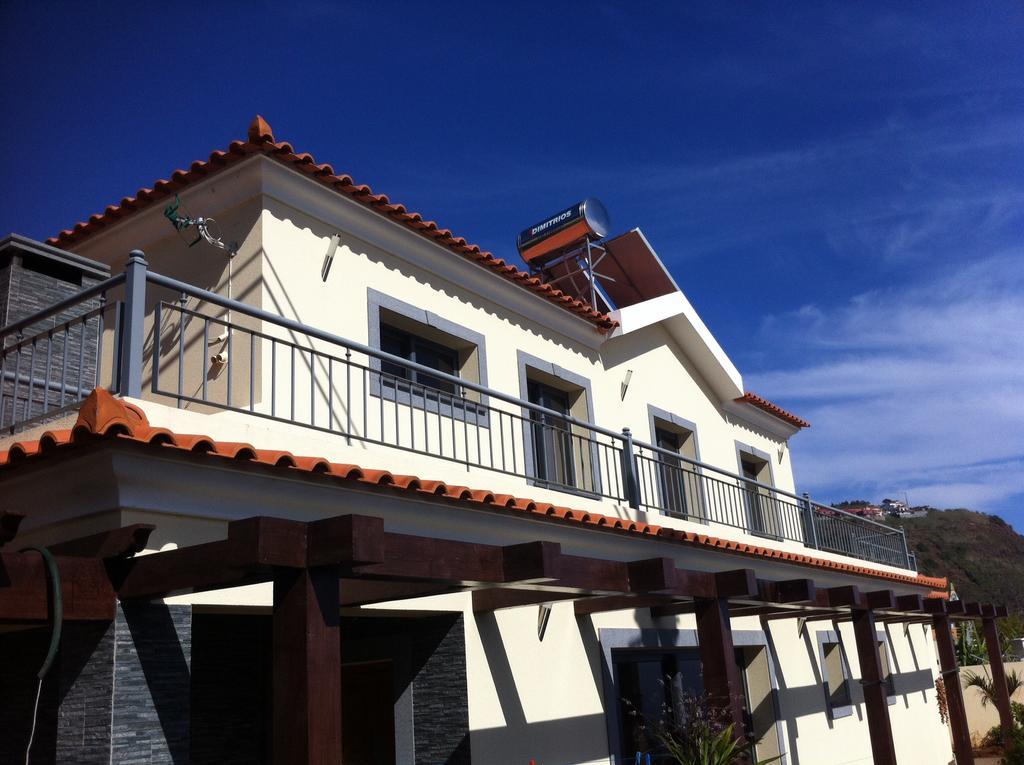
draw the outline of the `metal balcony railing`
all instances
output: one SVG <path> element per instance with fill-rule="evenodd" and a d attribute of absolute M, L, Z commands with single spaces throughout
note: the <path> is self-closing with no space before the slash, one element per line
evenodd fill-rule
<path fill-rule="evenodd" d="M 634 439 L 628 429 L 617 432 L 245 304 L 147 270 L 142 254 L 134 252 L 124 272 L 0 331 L 0 427 L 14 432 L 73 408 L 96 385 L 140 398 L 147 376 L 149 393 L 186 405 L 236 411 L 339 435 L 349 442 L 373 443 L 518 477 L 552 489 L 612 500 L 635 508 L 701 523 L 724 525 L 770 539 L 796 541 L 813 548 L 903 568 L 915 568 L 902 530 L 863 518 Z"/>

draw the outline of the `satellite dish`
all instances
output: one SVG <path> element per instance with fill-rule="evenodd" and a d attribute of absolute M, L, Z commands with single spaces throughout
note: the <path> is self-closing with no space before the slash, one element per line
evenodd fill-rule
<path fill-rule="evenodd" d="M 168 219 L 185 242 L 188 247 L 192 247 L 201 240 L 228 253 L 231 258 L 237 253 L 237 245 L 224 243 L 222 239 L 219 225 L 213 218 L 195 217 L 191 216 L 181 201 L 179 195 L 175 195 L 175 200 L 164 209 L 164 216 Z"/>

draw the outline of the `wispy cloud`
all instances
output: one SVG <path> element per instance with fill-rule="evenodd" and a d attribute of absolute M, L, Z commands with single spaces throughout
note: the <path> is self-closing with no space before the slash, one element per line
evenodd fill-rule
<path fill-rule="evenodd" d="M 1000 510 L 1024 529 L 1024 512 L 1014 509 L 1011 502 L 1024 496 L 1024 246 L 916 282 L 862 294 L 839 306 L 810 306 L 765 320 L 760 339 L 775 351 L 773 367 L 751 377 L 751 384 L 794 407 L 813 422 L 813 428 L 794 440 L 794 456 L 803 485 L 834 500 L 858 493 L 878 500 L 883 495 L 909 493 L 912 500 L 942 506 L 966 505 L 977 509 Z"/>
<path fill-rule="evenodd" d="M 543 213 L 538 194 L 556 205 L 585 194 L 597 194 L 607 203 L 619 225 L 642 225 L 671 259 L 681 262 L 745 252 L 752 258 L 769 243 L 802 234 L 819 238 L 834 256 L 889 261 L 895 264 L 933 258 L 937 247 L 946 252 L 970 240 L 1001 233 L 1024 218 L 1024 191 L 1018 183 L 1019 172 L 1005 162 L 1008 156 L 1024 163 L 1024 114 L 974 110 L 966 103 L 911 117 L 897 111 L 871 127 L 809 139 L 766 150 L 717 156 L 687 156 L 667 147 L 665 159 L 640 161 L 630 155 L 615 161 L 580 162 L 580 156 L 507 157 L 497 152 L 462 161 L 457 180 L 431 170 L 402 169 L 414 187 L 443 195 L 448 211 L 462 220 L 460 230 L 487 232 L 496 228 L 489 220 L 495 213 L 534 204 L 530 216 Z M 510 237 L 506 231 L 493 245 L 506 254 Z"/>

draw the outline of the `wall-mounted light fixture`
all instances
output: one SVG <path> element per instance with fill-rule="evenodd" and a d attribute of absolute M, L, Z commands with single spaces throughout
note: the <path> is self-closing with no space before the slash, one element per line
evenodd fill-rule
<path fill-rule="evenodd" d="M 624 400 L 626 394 L 633 374 L 633 370 L 628 369 L 623 380 L 621 384 L 621 399 Z"/>
<path fill-rule="evenodd" d="M 322 282 L 326 282 L 332 266 L 334 257 L 340 241 L 340 235 L 336 233 L 331 237 L 327 252 L 324 259 L 321 271 Z"/>

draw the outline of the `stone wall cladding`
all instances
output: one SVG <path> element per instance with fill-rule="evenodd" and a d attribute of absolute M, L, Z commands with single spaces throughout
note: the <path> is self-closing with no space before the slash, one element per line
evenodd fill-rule
<path fill-rule="evenodd" d="M 110 763 L 111 702 L 113 689 L 114 624 L 109 622 L 81 622 L 65 624 L 60 657 L 60 681 L 56 744 L 56 759 L 58 763 L 72 762 L 84 765 L 97 765 Z"/>
<path fill-rule="evenodd" d="M 414 665 L 417 669 L 413 683 L 415 765 L 471 765 L 470 748 L 464 626 L 463 619 L 460 614 L 456 619 L 441 617 L 424 622 L 414 641 Z"/>
<path fill-rule="evenodd" d="M 110 761 L 111 698 L 113 675 L 113 624 L 109 622 L 73 622 L 64 624 L 61 645 L 56 660 L 43 684 L 31 761 L 35 765 L 48 765 L 52 763 L 75 763 L 79 765 L 107 765 Z M 51 635 L 49 627 L 40 627 L 0 635 L 0 653 L 18 660 L 0 663 L 0 732 L 0 763 L 23 762 L 31 725 L 31 716 L 37 685 L 36 674 L 45 657 Z"/>
<path fill-rule="evenodd" d="M 3 310 L 0 320 L 5 325 L 26 317 L 97 283 L 99 279 L 87 274 L 79 274 L 79 280 L 68 280 L 75 269 L 60 267 L 66 278 L 27 267 L 19 257 L 0 267 L 0 300 Z M 36 346 L 35 377 L 48 379 L 59 384 L 65 352 L 67 384 L 77 386 L 79 378 L 78 354 L 83 341 L 82 327 L 79 323 L 64 339 L 63 333 L 57 333 L 51 343 L 44 337 Z M 43 414 L 44 396 L 40 386 L 36 386 L 33 392 L 30 412 L 26 412 L 27 382 L 23 382 L 19 389 L 19 397 L 13 397 L 13 381 L 2 379 L 0 383 L 0 400 L 7 424 L 12 421 L 11 405 L 16 405 L 15 420 Z M 98 319 L 88 321 L 84 336 L 83 363 L 81 367 L 82 388 L 88 391 L 95 387 L 98 326 Z M 62 322 L 99 306 L 99 298 L 94 298 L 58 314 L 56 322 Z M 33 360 L 30 349 L 26 348 L 20 352 L 20 374 L 26 377 Z M 47 402 L 47 412 L 60 407 L 60 392 L 51 389 Z M 27 328 L 24 333 L 27 338 L 52 326 L 48 323 Z M 13 354 L 4 366 L 4 371 L 13 373 L 18 362 Z M 64 404 L 78 401 L 78 397 L 66 392 Z M 46 369 L 47 345 L 50 345 L 50 368 Z M 101 373 L 101 385 L 106 383 Z M 107 312 L 108 322 L 113 315 Z M 103 370 L 104 374 L 109 375 L 109 370 Z M 9 338 L 7 344 L 15 342 Z"/>
<path fill-rule="evenodd" d="M 115 627 L 113 708 L 111 738 L 111 763 L 126 765 L 168 763 L 182 765 L 189 760 L 191 625 L 191 607 L 156 604 L 119 605 Z"/>

